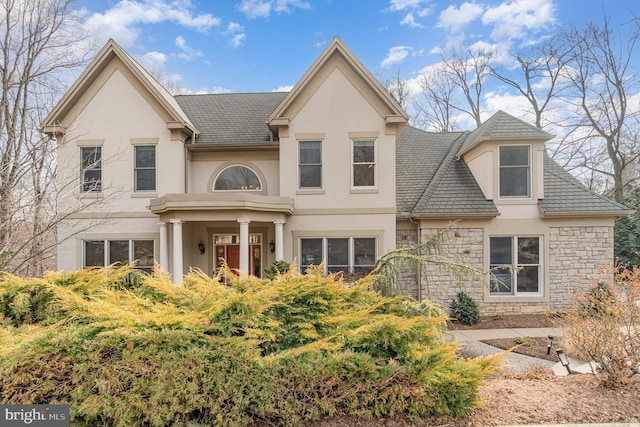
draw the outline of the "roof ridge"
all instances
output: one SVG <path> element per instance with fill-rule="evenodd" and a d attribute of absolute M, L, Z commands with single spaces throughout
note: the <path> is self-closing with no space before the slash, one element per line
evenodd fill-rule
<path fill-rule="evenodd" d="M 266 91 L 264 92 L 254 91 L 252 92 L 235 92 L 213 93 L 204 93 L 186 94 L 182 94 L 174 95 L 174 97 L 187 97 L 210 96 L 221 96 L 228 95 L 226 96 L 239 95 L 258 95 L 281 94 L 285 94 L 289 92 L 285 91 Z"/>

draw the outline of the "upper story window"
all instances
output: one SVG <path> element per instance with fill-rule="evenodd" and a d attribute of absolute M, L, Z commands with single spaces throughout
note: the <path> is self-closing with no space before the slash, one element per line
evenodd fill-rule
<path fill-rule="evenodd" d="M 527 237 L 511 236 L 509 237 L 491 237 L 489 242 L 490 246 L 490 268 L 493 274 L 490 286 L 490 295 L 512 295 L 533 294 L 540 295 L 542 291 L 541 239 L 537 237 Z"/>
<path fill-rule="evenodd" d="M 527 198 L 531 196 L 531 175 L 530 146 L 499 146 L 500 170 L 500 197 L 522 197 Z"/>
<path fill-rule="evenodd" d="M 299 188 L 304 189 L 322 189 L 322 141 L 299 141 Z"/>
<path fill-rule="evenodd" d="M 156 145 L 141 145 L 139 146 L 134 146 L 134 190 L 137 192 L 143 192 L 147 191 L 154 192 L 156 191 Z"/>
<path fill-rule="evenodd" d="M 81 191 L 85 193 L 90 192 L 102 192 L 102 169 L 101 165 L 102 161 L 102 151 L 101 147 L 95 147 L 81 147 Z"/>
<path fill-rule="evenodd" d="M 263 187 L 258 175 L 251 169 L 245 166 L 239 165 L 234 165 L 226 168 L 219 173 L 214 182 L 213 189 L 215 191 L 261 191 Z"/>
<path fill-rule="evenodd" d="M 374 187 L 376 184 L 376 164 L 375 141 L 369 140 L 371 141 L 353 141 L 353 156 L 352 173 L 353 178 L 352 185 L 354 187 Z"/>

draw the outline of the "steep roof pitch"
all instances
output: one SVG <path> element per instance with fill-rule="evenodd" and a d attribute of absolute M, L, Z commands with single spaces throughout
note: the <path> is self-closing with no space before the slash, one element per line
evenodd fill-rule
<path fill-rule="evenodd" d="M 492 116 L 472 132 L 460 149 L 457 155 L 462 156 L 475 147 L 485 141 L 498 141 L 507 140 L 511 141 L 524 140 L 537 140 L 546 141 L 552 139 L 552 135 L 501 110 L 500 110 Z"/>
<path fill-rule="evenodd" d="M 176 96 L 177 102 L 191 119 L 199 132 L 194 143 L 199 144 L 265 142 L 271 140 L 270 131 L 266 123 L 269 116 L 285 97 L 287 93 L 272 92 L 265 93 L 223 94 L 191 95 Z"/>
<path fill-rule="evenodd" d="M 376 105 L 383 110 L 382 114 L 389 124 L 405 124 L 408 120 L 408 116 L 388 92 L 382 87 L 378 81 L 345 45 L 339 37 L 335 36 L 324 50 L 300 79 L 281 103 L 272 113 L 268 120 L 270 125 L 285 125 L 293 118 L 289 116 L 295 114 L 296 102 L 308 88 L 317 82 L 325 67 L 333 57 L 337 55 L 346 61 L 347 67 L 353 69 L 365 88 L 371 93 L 376 100 Z"/>
<path fill-rule="evenodd" d="M 59 123 L 80 98 L 91 84 L 100 74 L 112 59 L 118 57 L 127 68 L 149 92 L 152 96 L 166 111 L 174 123 L 169 124 L 173 128 L 182 127 L 192 132 L 198 132 L 189 118 L 178 104 L 173 96 L 124 50 L 114 40 L 110 39 L 96 56 L 90 64 L 56 105 L 42 123 L 42 131 L 46 133 L 55 133 L 61 130 Z"/>
<path fill-rule="evenodd" d="M 397 189 L 398 211 L 408 213 L 416 217 L 480 217 L 494 217 L 498 215 L 498 211 L 492 201 L 486 199 L 471 172 L 464 161 L 456 159 L 456 153 L 469 136 L 469 132 L 431 133 L 407 127 L 397 143 Z"/>

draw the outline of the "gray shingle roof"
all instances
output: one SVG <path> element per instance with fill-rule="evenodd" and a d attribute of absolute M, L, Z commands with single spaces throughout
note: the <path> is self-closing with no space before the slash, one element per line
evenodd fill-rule
<path fill-rule="evenodd" d="M 396 145 L 396 196 L 398 212 L 411 212 L 438 170 L 442 162 L 449 152 L 454 141 L 462 135 L 462 133 L 438 133 L 428 132 L 407 126 L 399 138 Z"/>
<path fill-rule="evenodd" d="M 270 141 L 270 132 L 266 122 L 269 116 L 282 101 L 287 93 L 275 92 L 268 93 L 215 94 L 197 95 L 176 95 L 176 100 L 191 120 L 199 132 L 196 138 L 196 144 L 203 143 L 238 143 Z"/>
<path fill-rule="evenodd" d="M 407 127 L 399 139 L 397 146 L 397 173 L 398 177 L 397 190 L 398 212 L 409 212 L 416 216 L 441 216 L 451 215 L 454 220 L 456 215 L 463 216 L 475 215 L 480 216 L 496 216 L 498 212 L 493 202 L 486 199 L 469 169 L 463 160 L 457 160 L 455 155 L 469 135 L 469 133 L 431 133 Z"/>
<path fill-rule="evenodd" d="M 545 187 L 544 199 L 539 201 L 539 207 L 545 215 L 573 214 L 588 213 L 597 214 L 598 212 L 605 213 L 613 213 L 617 212 L 621 214 L 631 213 L 632 210 L 607 198 L 592 192 L 552 159 L 545 152 L 544 167 L 544 177 Z"/>

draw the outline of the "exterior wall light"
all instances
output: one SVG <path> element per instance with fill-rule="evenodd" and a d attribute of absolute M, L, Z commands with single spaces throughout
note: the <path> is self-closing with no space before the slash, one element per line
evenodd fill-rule
<path fill-rule="evenodd" d="M 270 252 L 273 253 L 275 252 L 275 242 L 272 240 L 269 244 Z"/>
<path fill-rule="evenodd" d="M 568 373 L 571 374 L 573 373 L 570 368 L 570 364 L 569 360 L 567 356 L 562 349 L 558 348 L 556 351 L 562 365 L 566 368 Z"/>
<path fill-rule="evenodd" d="M 201 255 L 203 255 L 206 251 L 206 249 L 204 244 L 201 240 L 198 244 L 198 248 Z"/>

